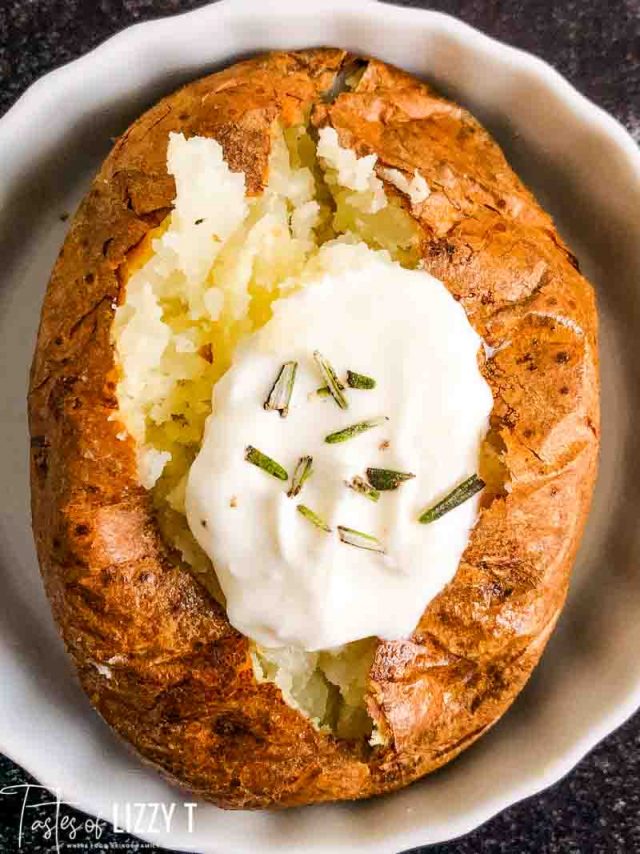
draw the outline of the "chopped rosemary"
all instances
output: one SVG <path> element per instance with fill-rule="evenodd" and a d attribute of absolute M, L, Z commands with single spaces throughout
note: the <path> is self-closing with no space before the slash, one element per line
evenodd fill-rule
<path fill-rule="evenodd" d="M 294 360 L 283 364 L 264 404 L 265 410 L 274 410 L 279 412 L 281 417 L 287 417 L 298 365 Z"/>
<path fill-rule="evenodd" d="M 485 487 L 485 482 L 474 473 L 473 475 L 458 485 L 446 496 L 440 501 L 431 507 L 427 509 L 419 516 L 418 521 L 424 524 L 431 523 L 468 500 Z"/>
<path fill-rule="evenodd" d="M 352 546 L 363 549 L 376 552 L 381 554 L 385 554 L 385 549 L 382 543 L 374 536 L 343 526 L 338 526 L 338 532 L 340 540 L 345 543 Z"/>
<path fill-rule="evenodd" d="M 348 409 L 348 404 L 347 400 L 343 392 L 343 387 L 338 379 L 334 369 L 325 357 L 318 351 L 314 351 L 314 358 L 320 370 L 331 395 L 339 407 L 343 409 Z"/>
<path fill-rule="evenodd" d="M 366 390 L 372 389 L 376 387 L 376 380 L 370 377 L 348 370 L 347 373 L 347 384 L 350 388 Z"/>
<path fill-rule="evenodd" d="M 315 392 L 317 396 L 322 397 L 327 397 L 331 395 L 330 388 L 326 385 L 318 388 Z M 344 390 L 344 385 L 338 381 L 338 385 L 340 390 Z"/>
<path fill-rule="evenodd" d="M 332 529 L 330 527 L 322 518 L 308 507 L 302 504 L 298 504 L 296 509 L 301 515 L 315 526 L 324 532 L 330 533 Z"/>
<path fill-rule="evenodd" d="M 260 468 L 277 479 L 285 481 L 288 479 L 288 472 L 278 463 L 254 447 L 249 445 L 245 450 L 245 460 Z"/>
<path fill-rule="evenodd" d="M 346 486 L 368 498 L 370 500 L 376 502 L 379 500 L 380 492 L 372 486 L 363 478 L 359 476 L 354 476 L 351 481 L 345 481 Z"/>
<path fill-rule="evenodd" d="M 377 468 L 368 468 L 366 472 L 368 480 L 372 487 L 382 491 L 393 490 L 397 489 L 400 484 L 415 477 L 414 473 L 406 473 L 393 470 Z"/>
<path fill-rule="evenodd" d="M 305 456 L 300 458 L 293 475 L 292 484 L 287 494 L 288 497 L 294 497 L 299 494 L 305 482 L 310 476 L 312 472 L 312 456 Z"/>
<path fill-rule="evenodd" d="M 349 440 L 362 433 L 369 430 L 382 425 L 382 424 L 389 419 L 385 416 L 380 416 L 357 423 L 325 436 L 325 442 L 331 444 L 340 443 Z"/>
<path fill-rule="evenodd" d="M 204 222 L 204 218 L 199 218 L 194 221 L 195 226 L 196 225 L 199 225 L 203 223 Z"/>
<path fill-rule="evenodd" d="M 346 384 L 351 388 L 363 390 L 370 390 L 376 388 L 376 382 L 373 378 L 348 370 L 347 373 Z M 329 396 L 331 392 L 328 386 L 326 385 L 316 389 L 316 395 L 323 397 Z M 344 384 L 338 380 L 338 386 L 340 390 L 344 390 Z"/>

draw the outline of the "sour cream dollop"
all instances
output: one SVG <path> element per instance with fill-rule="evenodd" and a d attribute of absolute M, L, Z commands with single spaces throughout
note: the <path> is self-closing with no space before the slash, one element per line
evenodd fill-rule
<path fill-rule="evenodd" d="M 316 271 L 299 291 L 274 303 L 273 317 L 238 349 L 234 363 L 214 389 L 213 412 L 208 421 L 202 446 L 189 474 L 186 495 L 187 516 L 192 533 L 212 560 L 227 601 L 228 618 L 239 631 L 267 647 L 295 646 L 307 650 L 328 649 L 369 636 L 396 640 L 413 632 L 425 607 L 453 577 L 477 517 L 478 499 L 471 499 L 432 524 L 419 524 L 419 514 L 478 469 L 479 448 L 487 429 L 493 398 L 476 362 L 481 342 L 461 307 L 438 280 L 419 270 L 407 270 L 362 244 L 324 246 Z M 342 411 L 332 399 L 314 394 L 323 381 L 312 355 L 318 349 L 343 377 L 348 369 L 375 378 L 373 390 L 346 389 L 349 408 Z M 287 484 L 245 461 L 245 450 L 250 444 L 281 464 L 291 476 L 301 456 L 313 457 L 313 473 L 296 499 L 287 497 Z M 412 473 L 416 476 L 373 502 L 344 485 L 371 466 Z M 298 361 L 298 371 L 287 418 L 262 407 L 283 362 Z M 336 527 L 345 526 L 375 536 L 384 544 L 386 555 L 364 550 L 340 541 Z M 356 422 L 385 415 L 388 421 L 343 443 L 327 444 L 324 437 Z M 297 511 L 300 502 L 315 511 L 333 530 L 326 534 Z"/>

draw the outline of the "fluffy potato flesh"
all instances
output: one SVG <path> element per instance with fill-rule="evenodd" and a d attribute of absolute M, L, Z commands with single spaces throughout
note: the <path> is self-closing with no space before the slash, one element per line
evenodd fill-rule
<path fill-rule="evenodd" d="M 375 170 L 375 158 L 357 158 L 353 152 L 340 148 L 334 130 L 317 145 L 303 125 L 284 130 L 274 125 L 267 186 L 261 196 L 246 197 L 225 164 L 220 164 L 221 180 L 228 182 L 225 204 L 233 208 L 217 229 L 214 245 L 204 245 L 209 254 L 191 274 L 172 272 L 167 258 L 182 241 L 199 240 L 199 220 L 187 221 L 192 212 L 176 209 L 128 258 L 121 275 L 127 283 L 125 299 L 116 316 L 112 333 L 121 372 L 118 393 L 121 419 L 137 443 L 139 472 L 143 485 L 152 490 L 161 532 L 212 595 L 223 600 L 212 564 L 193 538 L 184 516 L 184 494 L 188 471 L 198 451 L 216 382 L 230 366 L 237 345 L 270 319 L 273 302 L 304 285 L 305 277 L 322 265 L 322 247 L 332 241 L 362 242 L 373 249 L 385 251 L 404 266 L 415 267 L 420 257 L 417 224 L 396 199 L 388 196 Z M 366 711 L 365 696 L 376 639 L 358 641 L 333 650 L 310 653 L 294 648 L 266 649 L 253 645 L 252 658 L 256 679 L 276 683 L 288 703 L 308 716 L 316 726 L 346 738 L 372 737 L 372 723 Z M 176 160 L 185 155 L 184 145 L 176 141 Z M 193 181 L 199 178 L 194 164 Z"/>

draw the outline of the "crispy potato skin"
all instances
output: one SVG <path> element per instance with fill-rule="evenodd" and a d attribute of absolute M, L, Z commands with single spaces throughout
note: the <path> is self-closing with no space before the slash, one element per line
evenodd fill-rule
<path fill-rule="evenodd" d="M 343 51 L 330 49 L 263 55 L 188 85 L 147 112 L 119 139 L 79 209 L 52 274 L 44 304 L 29 392 L 33 525 L 44 582 L 57 621 L 86 693 L 103 718 L 148 761 L 199 796 L 229 808 L 283 807 L 327 800 L 361 798 L 396 789 L 449 761 L 497 721 L 519 692 L 540 656 L 561 609 L 595 477 L 599 430 L 596 311 L 593 293 L 548 217 L 513 173 L 497 145 L 468 113 L 401 71 L 370 59 L 356 89 L 327 102 L 321 98 L 349 58 Z M 117 271 L 131 249 L 169 212 L 175 189 L 165 165 L 169 131 L 212 136 L 221 143 L 232 169 L 245 171 L 250 193 L 259 193 L 266 179 L 271 122 L 297 123 L 309 110 L 314 124 L 332 123 L 344 145 L 378 156 L 381 165 L 422 173 L 433 192 L 411 212 L 421 226 L 424 267 L 447 284 L 491 349 L 482 369 L 493 390 L 492 441 L 501 447 L 509 488 L 488 496 L 454 580 L 428 606 L 411 640 L 379 643 L 371 674 L 369 711 L 389 740 L 385 748 L 342 742 L 315 730 L 303 716 L 286 705 L 274 685 L 255 683 L 246 639 L 230 626 L 222 609 L 177 562 L 158 534 L 148 494 L 137 482 L 133 442 L 118 440 L 116 373 L 109 331 L 122 290 Z"/>

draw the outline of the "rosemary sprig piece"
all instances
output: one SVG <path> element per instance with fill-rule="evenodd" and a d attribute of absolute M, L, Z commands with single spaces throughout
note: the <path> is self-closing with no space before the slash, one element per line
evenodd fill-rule
<path fill-rule="evenodd" d="M 385 549 L 380 540 L 373 536 L 344 526 L 338 526 L 338 532 L 340 540 L 349 545 L 362 549 L 376 552 L 380 554 L 385 554 Z"/>
<path fill-rule="evenodd" d="M 376 503 L 380 497 L 380 492 L 364 479 L 360 476 L 354 476 L 351 481 L 345 481 L 346 486 L 364 496 Z"/>
<path fill-rule="evenodd" d="M 347 373 L 347 384 L 350 388 L 366 390 L 370 390 L 376 388 L 376 380 L 368 376 L 348 370 Z"/>
<path fill-rule="evenodd" d="M 380 416 L 356 423 L 326 436 L 324 441 L 329 444 L 340 443 L 349 440 L 362 433 L 379 426 L 389 419 L 385 416 Z"/>
<path fill-rule="evenodd" d="M 281 465 L 254 447 L 250 445 L 245 448 L 245 460 L 260 468 L 277 479 L 284 481 L 288 480 L 288 473 Z"/>
<path fill-rule="evenodd" d="M 331 395 L 331 393 L 328 385 L 320 387 L 316 390 L 316 394 L 320 397 L 327 397 Z M 341 391 L 344 390 L 344 385 L 338 380 L 338 386 Z"/>
<path fill-rule="evenodd" d="M 388 469 L 374 468 L 367 468 L 366 472 L 368 481 L 372 486 L 378 490 L 385 491 L 397 489 L 400 484 L 415 477 L 414 473 L 406 473 Z"/>
<path fill-rule="evenodd" d="M 305 482 L 310 476 L 312 473 L 312 463 L 313 461 L 311 456 L 304 456 L 300 458 L 293 475 L 291 486 L 287 493 L 287 497 L 295 497 L 299 494 Z"/>
<path fill-rule="evenodd" d="M 279 412 L 281 417 L 286 417 L 288 413 L 290 401 L 294 386 L 298 363 L 294 361 L 290 361 L 283 364 L 264 404 L 264 410 L 274 410 Z"/>
<path fill-rule="evenodd" d="M 296 508 L 299 513 L 316 527 L 326 533 L 330 533 L 332 529 L 330 527 L 321 517 L 308 507 L 302 504 L 298 504 Z"/>
<path fill-rule="evenodd" d="M 442 500 L 426 510 L 419 516 L 418 521 L 423 524 L 431 523 L 468 500 L 485 487 L 485 483 L 476 473 L 471 476 L 457 486 L 446 496 Z"/>
<path fill-rule="evenodd" d="M 314 351 L 313 356 L 320 370 L 331 395 L 339 407 L 343 409 L 348 409 L 348 403 L 343 391 L 343 387 L 338 378 L 332 366 L 324 356 L 318 351 Z"/>

